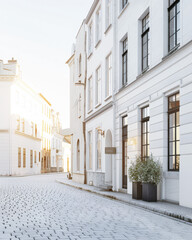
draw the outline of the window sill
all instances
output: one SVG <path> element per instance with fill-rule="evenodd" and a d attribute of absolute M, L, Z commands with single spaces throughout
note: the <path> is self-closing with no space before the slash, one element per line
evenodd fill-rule
<path fill-rule="evenodd" d="M 174 47 L 171 51 L 169 51 L 167 55 L 162 58 L 162 60 L 166 59 L 167 58 L 171 55 L 177 51 L 180 46 L 180 44 L 178 44 L 178 45 Z"/>
<path fill-rule="evenodd" d="M 97 108 L 102 105 L 101 104 L 101 103 L 99 103 L 94 107 Z"/>
<path fill-rule="evenodd" d="M 112 96 L 113 95 L 111 95 L 107 96 L 104 100 L 104 101 L 108 101 Z"/>
<path fill-rule="evenodd" d="M 101 42 L 101 40 L 102 39 L 98 40 L 95 46 L 96 49 L 100 44 Z"/>
<path fill-rule="evenodd" d="M 91 114 L 89 113 L 93 112 L 93 109 L 89 109 L 91 110 L 88 110 L 87 114 Z"/>
<path fill-rule="evenodd" d="M 136 78 L 137 80 L 139 78 L 148 72 L 149 68 L 149 66 L 139 74 Z"/>
<path fill-rule="evenodd" d="M 90 59 L 93 53 L 94 52 L 91 52 L 89 53 L 87 58 Z"/>
<path fill-rule="evenodd" d="M 178 179 L 179 181 L 179 171 L 166 171 L 168 172 L 164 172 L 163 175 L 166 179 Z"/>
<path fill-rule="evenodd" d="M 106 35 L 108 33 L 112 26 L 112 24 L 109 24 L 104 33 Z"/>
<path fill-rule="evenodd" d="M 127 8 L 129 4 L 129 3 L 128 1 L 126 5 L 125 5 L 123 9 L 122 8 L 119 14 L 118 19 L 120 18 Z"/>

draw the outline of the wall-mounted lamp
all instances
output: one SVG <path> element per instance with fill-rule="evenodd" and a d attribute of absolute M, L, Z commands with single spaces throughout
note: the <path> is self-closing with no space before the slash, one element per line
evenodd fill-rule
<path fill-rule="evenodd" d="M 133 138 L 129 138 L 128 141 L 128 145 L 131 146 L 135 146 L 137 143 L 137 141 L 135 137 L 131 137 Z"/>
<path fill-rule="evenodd" d="M 98 133 L 102 135 L 101 136 L 105 137 L 103 136 L 105 136 L 105 131 L 101 130 L 103 129 L 97 128 Z"/>

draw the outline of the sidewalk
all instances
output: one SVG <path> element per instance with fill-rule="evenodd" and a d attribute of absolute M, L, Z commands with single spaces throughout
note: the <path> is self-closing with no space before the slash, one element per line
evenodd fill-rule
<path fill-rule="evenodd" d="M 159 201 L 157 202 L 145 202 L 140 200 L 136 200 L 132 199 L 132 196 L 128 194 L 116 192 L 105 191 L 99 188 L 92 186 L 91 186 L 84 184 L 76 183 L 71 180 L 70 180 L 63 178 L 58 178 L 57 177 L 56 182 L 69 186 L 82 190 L 100 195 L 109 198 L 117 200 L 122 202 L 149 210 L 154 212 L 168 216 L 190 223 L 192 223 L 192 209 L 190 208 L 183 207 L 175 204 L 164 202 Z"/>

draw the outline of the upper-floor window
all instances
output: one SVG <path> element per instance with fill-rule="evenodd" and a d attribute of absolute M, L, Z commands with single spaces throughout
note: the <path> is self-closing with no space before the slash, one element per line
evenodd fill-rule
<path fill-rule="evenodd" d="M 128 0 L 121 0 L 121 9 L 124 9 L 128 2 Z"/>
<path fill-rule="evenodd" d="M 82 60 L 81 55 L 80 53 L 79 60 L 79 78 L 81 76 L 82 72 Z"/>
<path fill-rule="evenodd" d="M 80 119 L 81 115 L 81 94 L 79 94 L 78 105 L 78 116 Z"/>
<path fill-rule="evenodd" d="M 33 168 L 33 150 L 30 150 L 30 168 Z"/>
<path fill-rule="evenodd" d="M 180 97 L 179 93 L 176 93 L 168 98 L 168 170 L 171 171 L 179 171 L 180 155 Z"/>
<path fill-rule="evenodd" d="M 88 54 L 91 54 L 93 50 L 93 25 L 92 22 L 89 26 L 88 31 Z"/>
<path fill-rule="evenodd" d="M 127 84 L 127 36 L 126 39 L 125 38 L 122 42 L 122 84 L 123 86 Z"/>
<path fill-rule="evenodd" d="M 25 122 L 24 118 L 22 118 L 21 123 L 21 128 L 22 132 L 25 132 Z"/>
<path fill-rule="evenodd" d="M 109 27 L 112 22 L 112 0 L 106 0 L 106 29 Z"/>
<path fill-rule="evenodd" d="M 170 51 L 176 47 L 180 42 L 180 0 L 169 0 L 168 15 L 168 50 Z"/>
<path fill-rule="evenodd" d="M 101 67 L 99 67 L 96 71 L 96 105 L 100 103 L 101 103 Z"/>
<path fill-rule="evenodd" d="M 93 91 L 92 86 L 93 88 L 92 82 L 92 78 L 91 76 L 88 80 L 88 111 L 92 109 L 93 105 Z"/>
<path fill-rule="evenodd" d="M 149 158 L 149 144 L 150 146 L 149 141 L 149 118 L 150 120 L 149 113 L 149 106 L 147 106 L 141 109 L 141 156 L 144 161 L 148 156 Z"/>
<path fill-rule="evenodd" d="M 99 8 L 99 9 L 96 13 L 96 45 L 99 41 L 100 39 L 101 41 L 101 8 Z"/>
<path fill-rule="evenodd" d="M 149 64 L 149 13 L 143 18 L 142 23 L 142 36 L 141 34 L 142 42 L 142 71 L 146 70 L 148 68 Z"/>
<path fill-rule="evenodd" d="M 110 54 L 106 59 L 106 97 L 111 96 L 112 92 L 112 54 Z"/>
<path fill-rule="evenodd" d="M 18 115 L 17 119 L 17 123 L 16 130 L 19 131 L 20 131 L 20 117 Z"/>

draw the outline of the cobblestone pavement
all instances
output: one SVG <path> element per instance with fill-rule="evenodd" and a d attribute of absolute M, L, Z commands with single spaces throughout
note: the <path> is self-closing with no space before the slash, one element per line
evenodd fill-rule
<path fill-rule="evenodd" d="M 57 174 L 48 175 L 14 178 L 0 178 L 0 239 L 7 240 L 17 239 L 26 240 L 31 239 L 31 240 L 82 239 L 100 239 L 109 240 L 114 239 L 123 240 L 127 239 L 132 240 L 187 240 L 192 239 L 192 225 L 187 224 L 137 208 L 109 199 L 60 184 L 55 182 Z"/>

